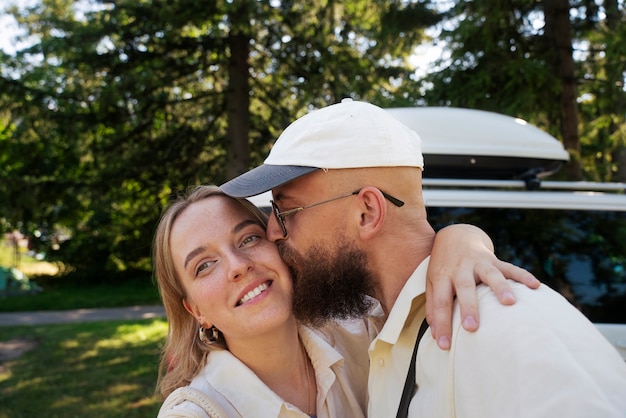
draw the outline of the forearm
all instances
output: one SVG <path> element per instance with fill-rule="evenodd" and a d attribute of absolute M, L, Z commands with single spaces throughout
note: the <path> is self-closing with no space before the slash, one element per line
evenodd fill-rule
<path fill-rule="evenodd" d="M 457 252 L 466 250 L 476 246 L 481 247 L 494 253 L 494 246 L 492 240 L 483 230 L 473 225 L 467 224 L 452 224 L 439 230 L 436 235 L 433 248 L 433 254 L 437 248 L 444 248 L 448 251 L 452 250 Z"/>

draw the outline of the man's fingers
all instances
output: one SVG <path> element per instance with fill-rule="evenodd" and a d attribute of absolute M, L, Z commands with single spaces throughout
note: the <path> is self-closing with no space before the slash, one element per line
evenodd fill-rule
<path fill-rule="evenodd" d="M 457 297 L 457 301 L 460 307 L 461 320 L 463 328 L 471 332 L 475 331 L 478 327 L 479 320 L 478 303 L 476 288 L 476 284 L 473 280 L 463 279 L 463 281 L 459 275 L 459 280 L 455 281 L 455 286 Z"/>
<path fill-rule="evenodd" d="M 523 284 L 530 288 L 536 289 L 540 286 L 540 282 L 533 274 L 522 268 L 513 264 L 504 261 L 498 260 L 495 265 L 502 273 L 507 279 L 511 279 L 515 281 Z"/>
<path fill-rule="evenodd" d="M 501 269 L 507 266 L 496 266 L 492 264 L 487 264 L 483 263 L 475 265 L 475 278 L 478 283 L 483 283 L 489 286 L 496 295 L 501 304 L 506 305 L 510 305 L 514 304 L 516 300 L 510 285 L 507 281 L 505 275 L 506 272 Z"/>
<path fill-rule="evenodd" d="M 438 270 L 438 286 L 427 286 L 426 295 L 426 310 L 427 320 L 431 328 L 431 334 L 436 340 L 439 347 L 447 350 L 450 346 L 452 327 L 452 305 L 455 294 L 460 307 L 462 325 L 465 330 L 472 332 L 479 328 L 479 315 L 476 283 L 483 283 L 489 286 L 503 305 L 513 305 L 516 300 L 514 293 L 507 279 L 511 279 L 532 288 L 537 288 L 540 284 L 539 280 L 526 270 L 510 263 L 496 259 L 490 262 L 478 262 L 468 269 L 462 265 L 453 266 L 456 270 L 454 274 L 448 273 L 453 269 L 448 266 L 448 270 Z"/>
<path fill-rule="evenodd" d="M 431 335 L 437 342 L 438 346 L 442 349 L 446 350 L 450 349 L 452 316 L 452 304 L 454 297 L 452 286 L 452 280 L 440 281 L 438 287 L 427 288 L 426 303 L 426 315 L 427 321 L 431 329 Z"/>

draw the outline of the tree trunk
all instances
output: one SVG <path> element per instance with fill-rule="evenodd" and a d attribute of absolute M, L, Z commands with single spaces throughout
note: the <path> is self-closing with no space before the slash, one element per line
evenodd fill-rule
<path fill-rule="evenodd" d="M 227 135 L 228 142 L 227 149 L 227 158 L 226 177 L 230 179 L 248 170 L 250 163 L 250 150 L 249 137 L 250 127 L 249 64 L 248 60 L 250 40 L 250 17 L 245 3 L 230 16 L 232 21 L 228 44 L 230 52 L 228 72 L 229 80 L 226 95 L 226 106 L 228 122 Z"/>
<path fill-rule="evenodd" d="M 624 80 L 623 76 L 625 69 L 623 64 L 616 65 L 607 58 L 605 71 L 606 71 L 609 88 L 616 92 L 612 101 L 612 111 L 624 122 L 623 116 L 626 112 L 626 104 L 623 93 L 620 90 L 624 88 Z M 612 152 L 611 159 L 613 164 L 616 168 L 610 180 L 620 182 L 626 182 L 626 141 L 624 138 L 616 144 L 616 149 Z M 606 14 L 606 20 L 607 32 L 612 33 L 618 29 L 621 24 L 621 14 L 617 0 L 606 0 L 604 3 Z M 612 120 L 610 127 L 610 135 L 620 130 L 619 121 Z M 607 57 L 620 53 L 613 48 L 607 51 Z M 621 60 L 615 60 L 617 63 Z"/>
<path fill-rule="evenodd" d="M 578 130 L 578 111 L 576 98 L 577 94 L 574 60 L 572 54 L 572 29 L 569 17 L 570 6 L 568 0 L 544 0 L 545 26 L 545 35 L 555 53 L 552 60 L 553 68 L 561 81 L 560 90 L 560 129 L 564 145 L 570 155 L 570 161 L 566 167 L 569 180 L 582 180 L 582 172 L 580 158 L 580 140 Z"/>

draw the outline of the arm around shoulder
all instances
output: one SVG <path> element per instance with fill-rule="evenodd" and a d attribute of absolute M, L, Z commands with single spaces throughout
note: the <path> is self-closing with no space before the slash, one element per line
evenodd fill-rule
<path fill-rule="evenodd" d="M 531 273 L 510 263 L 499 260 L 495 255 L 492 241 L 486 233 L 479 228 L 468 224 L 456 224 L 445 227 L 437 233 L 433 247 L 427 275 L 426 298 L 427 302 L 426 309 L 427 317 L 432 333 L 440 348 L 447 349 L 450 342 L 452 306 L 455 294 L 461 309 L 462 325 L 467 331 L 475 331 L 479 325 L 479 314 L 476 293 L 476 283 L 484 283 L 491 287 L 501 303 L 507 305 L 515 304 L 515 297 L 506 278 L 522 283 L 531 288 L 537 288 L 540 283 Z"/>

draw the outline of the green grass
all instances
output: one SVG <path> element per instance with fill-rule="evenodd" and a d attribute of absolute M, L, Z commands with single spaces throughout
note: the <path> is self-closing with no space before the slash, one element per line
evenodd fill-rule
<path fill-rule="evenodd" d="M 0 327 L 0 342 L 6 342 L 20 337 L 36 342 L 36 347 L 16 359 L 0 362 L 0 418 L 53 417 L 97 418 L 102 417 L 155 417 L 161 402 L 154 394 L 160 350 L 167 333 L 167 324 L 164 319 L 129 321 L 110 321 L 55 325 Z M 148 273 L 119 275 L 111 277 L 36 276 L 42 272 L 50 271 L 51 264 L 40 262 L 22 253 L 19 268 L 44 289 L 41 294 L 14 296 L 0 299 L 0 312 L 6 312 L 128 306 L 137 305 L 160 304 L 158 293 Z M 11 266 L 14 260 L 10 248 L 0 246 L 0 265 Z"/>
<path fill-rule="evenodd" d="M 0 364 L 0 418 L 61 417 L 155 417 L 161 402 L 154 395 L 159 351 L 167 332 L 166 321 L 156 320 L 95 322 L 91 323 L 36 326 L 0 327 L 0 341 L 5 342 L 14 338 L 21 337 L 37 340 L 37 347 L 16 359 Z"/>
<path fill-rule="evenodd" d="M 114 280 L 110 283 L 101 283 L 93 285 L 81 285 L 73 283 L 63 283 L 63 278 L 56 279 L 34 280 L 44 288 L 43 292 L 35 295 L 21 295 L 0 299 L 0 312 L 34 311 L 41 310 L 60 310 L 86 308 L 118 307 L 140 305 L 156 305 L 161 303 L 156 287 L 149 277 L 138 277 L 125 280 Z"/>
<path fill-rule="evenodd" d="M 98 308 L 119 307 L 139 305 L 155 305 L 161 303 L 156 287 L 151 278 L 149 272 L 121 273 L 107 277 L 79 276 L 75 275 L 61 276 L 52 276 L 56 270 L 55 266 L 49 263 L 39 261 L 29 256 L 22 249 L 20 257 L 19 269 L 38 285 L 44 289 L 41 293 L 34 295 L 24 295 L 5 297 L 0 291 L 0 312 L 36 311 L 41 310 L 61 310 L 87 308 Z M 0 266 L 8 267 L 13 265 L 14 259 L 13 248 L 0 241 Z"/>

